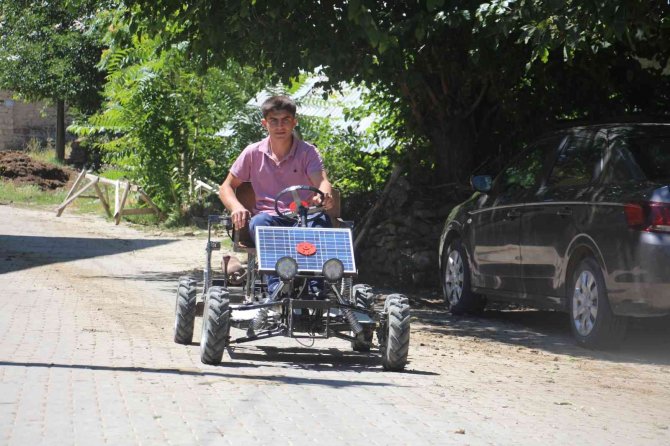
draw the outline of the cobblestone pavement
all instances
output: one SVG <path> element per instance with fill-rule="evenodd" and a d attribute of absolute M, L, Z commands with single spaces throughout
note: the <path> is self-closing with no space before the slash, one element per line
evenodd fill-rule
<path fill-rule="evenodd" d="M 224 363 L 216 367 L 200 364 L 197 341 L 187 347 L 171 342 L 176 278 L 202 265 L 204 242 L 196 237 L 173 238 L 114 225 L 94 217 L 66 214 L 59 218 L 48 212 L 0 205 L 0 445 L 106 444 L 217 445 L 275 444 L 456 445 L 670 444 L 670 335 L 665 324 L 643 324 L 618 353 L 589 352 L 572 346 L 562 315 L 542 312 L 486 311 L 484 318 L 453 318 L 444 313 L 430 296 L 415 295 L 410 363 L 405 374 L 382 371 L 377 353 L 353 353 L 346 342 L 328 339 L 306 347 L 284 337 L 240 345 L 224 355 Z"/>

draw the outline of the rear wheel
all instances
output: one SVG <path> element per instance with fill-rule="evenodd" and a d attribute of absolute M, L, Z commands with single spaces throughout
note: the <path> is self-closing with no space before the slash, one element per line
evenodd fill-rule
<path fill-rule="evenodd" d="M 189 344 L 192 342 L 194 327 L 194 322 L 196 314 L 196 280 L 190 277 L 180 277 L 179 282 L 176 299 L 175 310 L 174 337 L 174 342 L 181 344 Z"/>
<path fill-rule="evenodd" d="M 382 358 L 382 365 L 385 370 L 394 371 L 398 371 L 403 370 L 407 362 L 409 348 L 410 332 L 410 309 L 407 297 L 399 294 L 392 294 L 387 297 L 385 304 L 385 321 L 381 328 L 380 346 Z"/>
<path fill-rule="evenodd" d="M 461 240 L 457 238 L 452 241 L 444 252 L 442 266 L 442 279 L 443 291 L 445 302 L 452 314 L 476 313 L 482 311 L 486 305 L 486 301 L 483 296 L 472 292 L 470 283 L 471 275 L 466 252 L 462 245 Z"/>
<path fill-rule="evenodd" d="M 220 287 L 214 286 L 209 289 L 206 299 L 203 314 L 203 322 L 200 349 L 201 347 L 201 361 L 205 364 L 216 365 L 221 362 L 224 350 L 228 344 L 230 329 L 230 310 L 229 305 L 228 292 Z"/>
<path fill-rule="evenodd" d="M 618 346 L 625 336 L 628 320 L 624 317 L 614 315 L 610 306 L 601 268 L 593 258 L 586 258 L 579 263 L 572 276 L 572 288 L 568 289 L 569 312 L 572 332 L 578 344 L 588 348 L 604 348 Z"/>

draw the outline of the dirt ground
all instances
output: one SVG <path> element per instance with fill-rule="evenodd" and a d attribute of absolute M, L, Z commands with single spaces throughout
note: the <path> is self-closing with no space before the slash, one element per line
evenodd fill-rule
<path fill-rule="evenodd" d="M 63 187 L 67 184 L 75 173 L 71 168 L 65 167 L 61 167 L 41 162 L 33 159 L 25 153 L 16 151 L 0 151 L 0 179 L 8 180 L 20 185 L 35 185 L 43 190 L 51 190 Z"/>
<path fill-rule="evenodd" d="M 0 206 L 0 289 L 15 296 L 19 289 L 24 307 L 40 300 L 51 317 L 33 314 L 31 323 L 24 323 L 18 300 L 3 296 L 4 311 L 0 321 L 0 388 L 12 395 L 11 369 L 49 364 L 53 381 L 58 366 L 78 380 L 72 391 L 95 381 L 98 412 L 108 404 L 106 372 L 127 378 L 114 378 L 129 412 L 140 414 L 143 406 L 153 409 L 153 419 L 144 420 L 143 429 L 160 429 L 160 440 L 171 444 L 181 423 L 168 423 L 170 402 L 161 401 L 164 395 L 180 405 L 180 416 L 212 424 L 216 413 L 244 414 L 221 429 L 223 437 L 238 428 L 250 433 L 273 427 L 284 443 L 309 444 L 315 440 L 301 432 L 310 423 L 329 422 L 319 429 L 348 445 L 364 434 L 371 444 L 539 444 L 670 444 L 670 325 L 667 318 L 636 322 L 621 349 L 603 353 L 574 346 L 564 314 L 546 311 L 489 309 L 479 317 L 454 317 L 445 312 L 438 296 L 430 293 L 410 293 L 413 317 L 409 363 L 405 373 L 386 373 L 381 370 L 378 353 L 355 354 L 344 341 L 328 340 L 305 346 L 285 338 L 241 345 L 224 355 L 224 364 L 216 368 L 199 364 L 197 339 L 191 347 L 172 344 L 171 335 L 176 278 L 187 273 L 200 277 L 205 243 L 198 237 L 166 237 L 158 233 L 139 232 L 127 226 L 115 226 L 95 217 L 66 215 L 57 219 L 52 213 Z M 17 405 L 13 418 L 20 420 L 22 412 L 40 415 L 49 404 L 36 398 L 34 412 L 28 403 L 5 397 L 0 408 L 0 435 L 5 411 Z M 278 407 L 304 414 L 308 421 L 283 427 L 258 421 L 271 420 Z M 6 431 L 7 444 L 21 444 L 18 438 L 38 440 L 49 432 L 48 421 L 32 438 L 21 424 Z M 355 424 L 362 408 L 374 412 L 374 424 Z M 36 372 L 18 378 L 24 388 L 40 378 Z M 39 333 L 49 333 L 37 347 L 25 345 Z M 316 405 L 319 401 L 340 411 L 337 417 Z M 175 390 L 176 382 L 187 383 L 189 392 Z M 196 443 L 216 442 L 210 437 L 196 437 Z M 97 427 L 96 417 L 84 420 Z M 108 439 L 124 442 L 110 433 Z M 405 420 L 405 427 L 391 420 Z M 70 338 L 76 347 L 67 347 Z"/>

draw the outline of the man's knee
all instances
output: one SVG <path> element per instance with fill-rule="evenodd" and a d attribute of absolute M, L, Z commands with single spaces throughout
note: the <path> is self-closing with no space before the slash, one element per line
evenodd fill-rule
<path fill-rule="evenodd" d="M 265 226 L 269 226 L 273 225 L 273 218 L 270 214 L 264 213 L 258 213 L 251 218 L 250 227 Z"/>
<path fill-rule="evenodd" d="M 272 223 L 269 222 L 269 215 L 264 213 L 255 214 L 251 219 L 249 223 L 249 231 L 252 237 L 255 238 L 256 227 L 261 226 L 268 226 Z"/>

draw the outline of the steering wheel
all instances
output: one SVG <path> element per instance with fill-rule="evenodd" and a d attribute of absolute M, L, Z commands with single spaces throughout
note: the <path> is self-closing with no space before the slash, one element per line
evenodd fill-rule
<path fill-rule="evenodd" d="M 298 193 L 301 190 L 306 190 L 319 195 L 323 201 L 325 198 L 325 194 L 316 187 L 304 185 L 297 185 L 295 186 L 291 186 L 279 192 L 275 199 L 275 211 L 277 215 L 299 221 L 301 221 L 303 217 L 307 220 L 313 220 L 318 215 L 315 215 L 325 211 L 324 205 L 310 205 L 306 202 L 302 200 Z M 290 193 L 293 201 L 289 205 L 290 210 L 284 211 L 280 211 L 278 205 L 281 197 Z"/>

